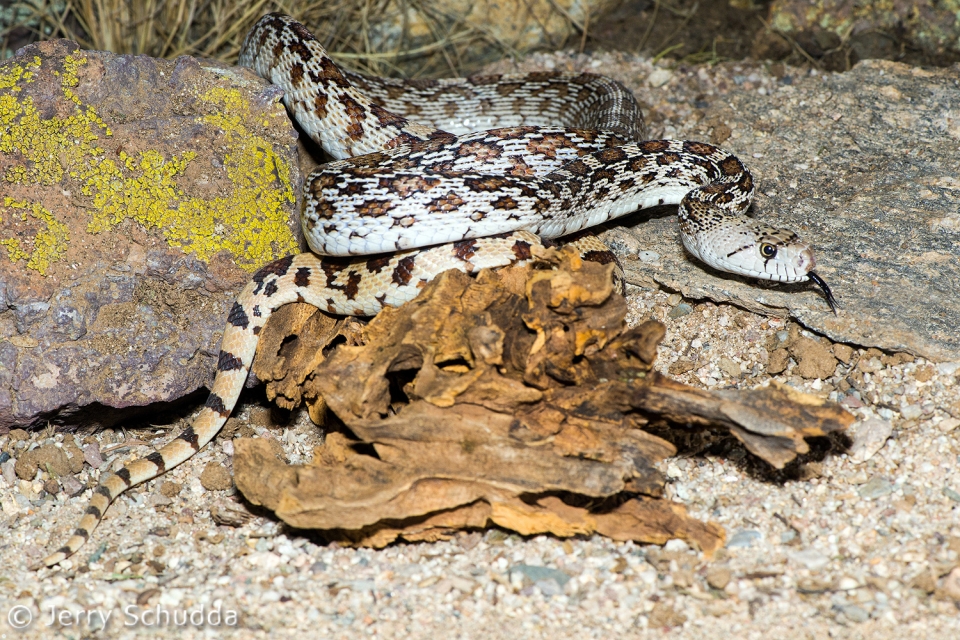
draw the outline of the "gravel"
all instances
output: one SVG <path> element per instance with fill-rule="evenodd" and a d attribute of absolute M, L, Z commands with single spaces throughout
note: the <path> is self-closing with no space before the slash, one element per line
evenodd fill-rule
<path fill-rule="evenodd" d="M 856 348 L 828 379 L 802 379 L 793 360 L 774 379 L 816 396 L 840 401 L 855 394 L 863 404 L 850 409 L 858 418 L 854 434 L 889 428 L 889 438 L 861 463 L 839 450 L 812 460 L 786 480 L 763 470 L 743 449 L 725 442 L 663 462 L 671 498 L 685 503 L 695 516 L 720 523 L 728 531 L 728 545 L 709 560 L 677 539 L 660 548 L 602 539 L 523 538 L 497 530 L 465 533 L 440 543 L 392 546 L 379 551 L 328 546 L 257 513 L 226 527 L 210 517 L 210 509 L 239 508 L 234 488 L 207 490 L 200 479 L 206 469 L 231 469 L 232 442 L 220 439 L 185 464 L 119 499 L 76 561 L 57 571 L 29 572 L 23 567 L 57 544 L 84 508 L 89 486 L 103 473 L 169 439 L 169 430 L 125 435 L 111 430 L 92 436 L 16 432 L 0 437 L 0 449 L 12 456 L 4 463 L 0 502 L 6 531 L 0 553 L 5 570 L 0 585 L 0 606 L 8 612 L 21 605 L 38 617 L 23 637 L 49 637 L 50 609 L 63 612 L 62 634 L 75 637 L 95 632 L 103 623 L 89 614 L 114 612 L 106 625 L 110 635 L 137 637 L 154 635 L 153 612 L 192 614 L 206 625 L 180 628 L 186 636 L 287 637 L 307 633 L 314 637 L 574 637 L 645 636 L 693 638 L 727 632 L 744 637 L 958 637 L 960 617 L 950 590 L 960 551 L 958 441 L 955 370 Z M 770 382 L 764 363 L 789 327 L 784 321 L 709 303 L 680 302 L 666 293 L 631 287 L 631 321 L 653 316 L 669 326 L 658 364 L 665 373 L 682 357 L 696 366 L 675 377 L 704 389 L 747 388 Z M 84 490 L 45 491 L 46 471 L 27 481 L 6 472 L 12 462 L 30 449 L 69 442 L 103 464 L 68 477 Z M 251 428 L 262 437 L 274 439 L 290 460 L 306 460 L 319 440 L 316 431 L 302 415 L 285 429 Z M 683 303 L 691 312 L 671 319 L 671 311 Z M 904 406 L 920 406 L 920 415 L 904 414 Z M 736 373 L 720 363 L 722 358 L 739 364 Z M 235 626 L 225 627 L 228 612 L 236 612 Z M 242 425 L 251 406 L 238 414 Z"/>

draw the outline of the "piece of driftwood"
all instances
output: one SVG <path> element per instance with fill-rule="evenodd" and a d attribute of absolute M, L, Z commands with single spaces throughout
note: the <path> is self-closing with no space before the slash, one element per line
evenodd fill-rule
<path fill-rule="evenodd" d="M 386 309 L 368 324 L 333 320 L 310 306 L 292 305 L 280 311 L 265 328 L 253 371 L 287 407 L 305 401 L 316 422 L 329 409 L 347 428 L 347 433 L 331 432 L 308 465 L 286 465 L 265 443 L 254 439 L 237 440 L 234 467 L 236 484 L 248 501 L 269 508 L 293 527 L 325 530 L 329 537 L 353 544 L 381 547 L 395 540 L 436 540 L 462 529 L 497 525 L 524 534 L 550 533 L 559 536 L 601 534 L 619 540 L 661 543 L 682 537 L 709 554 L 724 543 L 723 528 L 688 517 L 683 506 L 663 499 L 664 478 L 653 465 L 676 452 L 672 444 L 645 431 L 644 426 L 725 427 L 751 451 L 778 469 L 808 449 L 805 438 L 844 429 L 853 417 L 839 407 L 786 388 L 709 392 L 682 385 L 654 371 L 653 364 L 665 327 L 652 320 L 632 329 L 625 324 L 626 304 L 612 284 L 612 266 L 583 261 L 572 251 L 547 250 L 537 266 L 482 273 L 475 279 L 454 271 L 441 275 L 415 300 L 398 309 Z"/>

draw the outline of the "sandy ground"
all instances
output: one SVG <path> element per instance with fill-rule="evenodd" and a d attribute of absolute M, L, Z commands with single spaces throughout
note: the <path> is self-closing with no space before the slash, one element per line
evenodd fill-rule
<path fill-rule="evenodd" d="M 232 442 L 220 439 L 186 464 L 120 498 L 79 558 L 62 569 L 31 574 L 23 565 L 54 545 L 80 514 L 89 491 L 71 499 L 44 491 L 45 472 L 32 481 L 16 480 L 5 462 L 0 500 L 6 527 L 0 555 L 4 567 L 0 598 L 8 637 L 146 636 L 169 633 L 174 626 L 187 637 L 220 636 L 229 618 L 236 637 L 294 636 L 355 637 L 359 634 L 389 637 L 606 637 L 610 635 L 696 638 L 728 631 L 742 637 L 853 638 L 958 637 L 960 614 L 954 599 L 960 546 L 957 420 L 938 407 L 951 406 L 957 370 L 920 361 L 883 364 L 901 359 L 854 350 L 827 380 L 800 378 L 792 361 L 776 379 L 809 393 L 840 400 L 860 419 L 853 430 L 854 451 L 871 424 L 893 426 L 889 440 L 866 461 L 856 462 L 851 454 L 829 453 L 786 481 L 771 476 L 739 447 L 725 441 L 707 443 L 720 453 L 691 452 L 663 463 L 672 498 L 688 505 L 693 515 L 723 524 L 729 544 L 710 562 L 678 540 L 663 548 L 591 539 L 522 538 L 496 530 L 466 534 L 445 543 L 393 546 L 378 552 L 322 546 L 264 516 L 254 516 L 240 526 L 216 525 L 209 510 L 235 504 L 234 490 L 206 490 L 218 482 L 208 466 L 231 466 Z M 631 321 L 653 316 L 670 327 L 659 358 L 665 373 L 682 358 L 696 364 L 679 379 L 706 388 L 752 387 L 772 378 L 764 372 L 771 355 L 791 333 L 784 322 L 713 304 L 690 304 L 661 292 L 631 288 Z M 97 446 L 105 462 L 97 471 L 86 464 L 75 480 L 84 484 L 169 437 L 166 429 L 142 433 L 105 433 L 76 440 L 79 447 Z M 285 429 L 260 426 L 268 412 L 250 403 L 240 415 L 260 435 L 277 439 L 292 462 L 304 460 L 318 440 L 317 432 L 303 416 Z M 2 450 L 16 455 L 33 444 L 65 440 L 63 435 L 36 434 L 15 442 L 16 435 L 0 438 Z M 24 632 L 10 629 L 9 612 L 36 617 Z M 164 614 L 192 615 L 202 626 L 165 619 Z M 51 611 L 64 617 L 50 627 Z M 110 614 L 105 630 L 98 616 Z"/>

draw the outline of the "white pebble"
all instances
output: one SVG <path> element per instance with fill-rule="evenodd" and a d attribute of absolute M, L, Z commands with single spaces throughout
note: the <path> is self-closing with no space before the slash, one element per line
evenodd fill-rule
<path fill-rule="evenodd" d="M 645 263 L 655 263 L 659 261 L 661 257 L 658 253 L 651 251 L 641 251 L 636 254 L 639 260 Z"/>
<path fill-rule="evenodd" d="M 670 81 L 674 73 L 667 69 L 660 68 L 655 70 L 647 77 L 648 84 L 652 87 L 660 87 Z"/>
<path fill-rule="evenodd" d="M 919 418 L 922 414 L 921 407 L 915 404 L 901 406 L 900 411 L 901 415 L 905 420 L 909 420 Z"/>
<path fill-rule="evenodd" d="M 838 585 L 840 590 L 848 591 L 856 589 L 860 586 L 857 580 L 853 578 L 849 577 L 843 577 L 840 581 Z"/>
<path fill-rule="evenodd" d="M 819 551 L 812 549 L 799 551 L 788 554 L 791 559 L 803 565 L 808 569 L 812 571 L 817 571 L 825 567 L 829 562 L 829 558 Z"/>
<path fill-rule="evenodd" d="M 944 375 L 952 375 L 957 372 L 960 367 L 960 362 L 943 362 L 937 364 L 937 368 L 938 372 Z"/>
<path fill-rule="evenodd" d="M 851 460 L 856 463 L 862 463 L 868 460 L 882 448 L 892 433 L 892 426 L 890 422 L 876 418 L 871 418 L 862 422 L 853 428 L 854 441 L 850 449 Z"/>
<path fill-rule="evenodd" d="M 684 551 L 689 550 L 689 545 L 682 539 L 675 538 L 666 542 L 664 546 L 664 550 L 673 552 Z"/>
<path fill-rule="evenodd" d="M 939 429 L 942 433 L 948 433 L 960 426 L 960 419 L 950 417 L 942 421 L 937 425 Z"/>

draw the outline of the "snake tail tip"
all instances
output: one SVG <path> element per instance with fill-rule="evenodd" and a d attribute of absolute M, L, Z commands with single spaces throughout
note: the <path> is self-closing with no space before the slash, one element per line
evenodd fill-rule
<path fill-rule="evenodd" d="M 838 316 L 839 305 L 834 297 L 830 288 L 826 282 L 819 275 L 812 271 L 807 274 L 807 275 L 811 281 L 818 285 L 823 292 L 828 303 L 834 315 Z"/>

